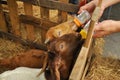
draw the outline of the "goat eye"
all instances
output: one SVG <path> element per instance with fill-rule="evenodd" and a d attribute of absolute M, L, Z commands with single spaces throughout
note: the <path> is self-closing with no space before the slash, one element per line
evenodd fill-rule
<path fill-rule="evenodd" d="M 57 43 L 56 46 L 56 50 L 62 52 L 60 51 L 65 51 L 66 47 L 66 43 L 65 42 L 61 42 L 61 41 Z"/>
<path fill-rule="evenodd" d="M 65 49 L 65 43 L 60 43 L 59 45 L 59 49 L 60 51 L 64 51 Z"/>
<path fill-rule="evenodd" d="M 62 44 L 60 44 L 60 49 L 63 49 L 64 45 Z"/>
<path fill-rule="evenodd" d="M 58 30 L 56 30 L 56 36 L 60 37 L 62 34 L 62 30 L 60 29 Z"/>
<path fill-rule="evenodd" d="M 60 38 L 61 35 L 61 31 L 58 31 L 57 33 Z"/>
<path fill-rule="evenodd" d="M 58 36 L 61 36 L 61 31 L 58 31 Z"/>

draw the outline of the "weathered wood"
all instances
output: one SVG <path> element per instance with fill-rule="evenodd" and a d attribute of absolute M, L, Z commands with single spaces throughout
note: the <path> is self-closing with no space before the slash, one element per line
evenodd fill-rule
<path fill-rule="evenodd" d="M 72 71 L 70 75 L 70 76 L 69 80 L 81 80 L 84 70 L 87 58 L 90 47 L 90 46 L 89 44 L 89 48 L 83 47 L 85 46 L 82 47 L 77 59 Z"/>
<path fill-rule="evenodd" d="M 5 33 L 7 32 L 0 31 L 0 37 L 3 38 L 14 41 L 14 42 L 18 42 L 23 45 L 26 46 L 28 46 L 32 48 L 40 49 L 46 51 L 47 51 L 47 47 L 43 44 L 39 44 L 31 41 L 30 40 L 26 40 L 16 36 L 10 33 Z"/>
<path fill-rule="evenodd" d="M 101 5 L 101 1 L 103 0 L 100 0 L 99 3 L 98 7 L 96 7 L 92 15 L 91 21 L 90 24 L 87 35 L 87 37 L 83 46 L 84 47 L 82 47 L 77 59 L 72 71 L 70 76 L 69 80 L 81 80 L 82 76 L 84 76 L 83 73 L 84 75 L 85 66 L 87 59 L 90 55 L 89 56 L 89 52 L 92 42 L 93 39 L 92 38 L 94 31 L 94 26 L 97 21 L 98 21 L 99 17 L 100 9 Z"/>
<path fill-rule="evenodd" d="M 83 73 L 82 76 L 81 80 L 84 80 L 85 77 L 89 67 L 91 63 L 91 59 L 93 54 L 92 55 L 93 52 L 92 47 L 91 47 L 88 52 L 90 52 L 88 54 L 88 58 L 86 62 L 85 68 Z M 92 46 L 92 45 L 91 44 L 91 46 Z"/>
<path fill-rule="evenodd" d="M 0 0 L 0 4 L 7 4 L 7 0 L 5 1 L 1 0 L 3 1 Z"/>
<path fill-rule="evenodd" d="M 35 39 L 34 32 L 34 26 L 32 25 L 27 24 L 25 25 L 27 28 L 26 27 L 27 31 L 27 38 L 30 40 L 34 40 Z M 24 3 L 24 8 L 26 16 L 27 15 L 33 16 L 33 12 L 32 5 L 29 3 Z"/>
<path fill-rule="evenodd" d="M 44 7 L 40 7 L 41 18 L 44 18 L 49 20 L 49 9 Z"/>
<path fill-rule="evenodd" d="M 10 17 L 10 18 L 12 26 L 12 33 L 16 34 L 14 35 L 19 35 L 20 37 L 20 33 L 19 29 L 20 31 L 20 26 L 19 21 L 18 12 L 16 0 L 7 0 L 8 2 L 8 6 L 10 13 L 9 11 Z"/>
<path fill-rule="evenodd" d="M 44 7 L 40 7 L 41 18 L 47 20 L 49 20 L 49 9 Z M 46 36 L 46 32 L 48 31 L 44 30 L 41 30 L 41 39 L 43 43 L 44 43 Z M 44 25 L 44 27 L 45 27 L 45 26 Z"/>
<path fill-rule="evenodd" d="M 57 9 L 62 11 L 71 12 L 77 13 L 79 9 L 79 5 L 69 4 L 71 3 L 66 3 L 54 0 L 18 0 L 21 1 L 31 3 L 31 4 L 39 6 L 48 8 L 53 9 Z"/>
<path fill-rule="evenodd" d="M 1 3 L 0 5 L 0 30 L 7 32 L 8 30 L 6 24 L 4 15 Z"/>
<path fill-rule="evenodd" d="M 36 18 L 32 16 L 26 15 L 20 15 L 19 18 L 20 16 L 20 21 L 23 23 L 33 25 L 36 27 L 38 27 L 44 30 L 48 30 L 50 27 L 58 25 L 59 24 L 48 20 Z"/>
<path fill-rule="evenodd" d="M 58 11 L 58 22 L 61 23 L 67 21 L 67 12 L 63 11 Z M 66 0 L 58 0 L 65 3 L 68 3 L 70 1 Z"/>

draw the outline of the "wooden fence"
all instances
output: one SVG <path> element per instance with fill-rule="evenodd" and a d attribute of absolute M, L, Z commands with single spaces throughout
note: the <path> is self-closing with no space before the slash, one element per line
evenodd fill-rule
<path fill-rule="evenodd" d="M 20 36 L 21 38 L 21 33 L 20 29 L 21 27 L 21 23 L 24 23 L 26 27 L 26 31 L 27 35 L 26 34 L 27 39 L 32 40 L 32 41 L 35 40 L 35 27 L 39 27 L 41 30 L 41 41 L 44 42 L 45 38 L 46 31 L 51 27 L 61 23 L 65 21 L 67 21 L 67 12 L 72 12 L 76 13 L 78 11 L 79 7 L 78 5 L 71 4 L 70 5 L 69 0 L 58 0 L 60 1 L 56 0 L 5 0 L 7 1 L 3 0 L 3 1 L 1 0 L 0 9 L 0 30 L 5 31 L 3 32 L 8 32 L 7 24 L 6 21 L 4 14 L 5 13 L 2 6 L 4 4 L 8 5 L 9 12 L 8 13 L 10 19 L 11 27 L 11 31 L 9 31 L 10 32 L 17 36 Z M 57 22 L 50 21 L 50 10 L 58 10 L 58 18 Z M 39 18 L 35 18 L 33 15 L 33 5 L 38 6 L 39 6 L 40 9 L 40 13 L 41 17 Z M 23 15 L 18 15 L 18 6 L 17 1 L 23 2 L 24 6 L 24 10 L 25 14 L 24 15 L 22 14 Z"/>
<path fill-rule="evenodd" d="M 21 23 L 24 23 L 26 28 L 26 32 L 27 34 L 26 36 L 28 40 L 34 41 L 36 38 L 35 33 L 35 29 L 36 27 L 41 29 L 41 42 L 43 43 L 45 39 L 45 35 L 47 31 L 49 28 L 61 23 L 67 21 L 67 14 L 68 12 L 77 13 L 78 9 L 79 9 L 79 5 L 70 4 L 68 0 L 5 0 L 0 0 L 1 1 L 0 8 L 0 31 L 9 32 L 13 34 L 14 35 L 18 36 L 22 38 L 22 34 L 20 28 L 21 30 Z M 90 63 L 91 55 L 90 57 L 84 56 L 84 52 L 83 55 L 80 54 L 79 58 L 82 59 L 81 61 L 79 64 L 83 67 L 73 69 L 74 73 L 73 71 L 72 77 L 71 75 L 70 78 L 74 78 L 73 80 L 78 80 L 80 79 L 75 79 L 78 77 L 80 78 L 82 76 L 82 80 L 83 80 L 86 73 L 86 72 L 88 65 L 85 63 Z M 7 24 L 10 22 L 6 22 L 7 20 L 6 21 L 5 10 L 4 12 L 2 4 L 8 5 L 8 10 L 7 15 L 9 15 L 11 26 L 11 30 L 9 31 Z M 57 13 L 58 18 L 57 22 L 51 21 L 50 18 L 50 10 L 58 10 L 58 15 Z M 39 6 L 40 12 L 41 17 L 39 18 L 34 17 L 33 14 L 33 5 L 38 6 Z M 17 1 L 19 1 L 23 2 L 24 10 L 25 14 L 18 14 L 18 6 Z M 77 71 L 78 73 L 80 69 L 83 71 L 80 71 L 82 74 L 83 72 L 83 76 L 82 75 L 80 77 L 78 76 L 76 78 L 76 73 Z M 87 47 L 86 54 L 91 53 L 89 50 L 90 49 L 90 45 L 88 49 Z M 45 50 L 47 49 L 43 47 L 45 46 L 40 47 L 37 45 L 36 47 Z M 83 1 L 85 0 L 81 0 L 79 1 Z M 22 43 L 25 41 L 21 41 Z M 84 67 L 86 67 L 85 69 L 84 71 Z M 82 51 L 85 52 L 85 51 L 86 50 Z M 0 35 L 1 37 L 1 33 Z M 31 43 L 30 41 L 29 43 Z M 82 58 L 81 57 L 82 55 Z M 87 59 L 88 58 L 90 59 Z"/>

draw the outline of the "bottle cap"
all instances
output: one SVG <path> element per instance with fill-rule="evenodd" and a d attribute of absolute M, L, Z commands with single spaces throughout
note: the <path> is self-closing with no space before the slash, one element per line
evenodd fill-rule
<path fill-rule="evenodd" d="M 76 18 L 75 17 L 74 21 L 77 26 L 81 26 L 83 24 Z"/>
<path fill-rule="evenodd" d="M 78 15 L 76 16 L 75 17 L 74 21 L 78 27 L 82 25 L 89 20 L 91 16 L 90 15 L 88 11 L 84 10 Z"/>
<path fill-rule="evenodd" d="M 83 28 L 80 32 L 80 33 L 82 37 L 82 39 L 86 39 L 87 35 L 87 33 Z"/>

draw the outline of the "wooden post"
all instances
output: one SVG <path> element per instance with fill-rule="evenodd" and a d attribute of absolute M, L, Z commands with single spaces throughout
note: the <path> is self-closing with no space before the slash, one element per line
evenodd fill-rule
<path fill-rule="evenodd" d="M 58 11 L 58 23 L 61 23 L 67 21 L 67 12 L 63 11 Z M 69 0 L 58 0 L 65 3 L 68 3 Z"/>
<path fill-rule="evenodd" d="M 0 3 L 0 30 L 6 32 L 8 31 L 7 28 L 5 19 L 4 14 L 2 10 L 2 5 Z"/>
<path fill-rule="evenodd" d="M 27 33 L 27 37 L 28 39 L 33 41 L 35 39 L 34 32 L 34 26 L 27 24 L 26 25 Z M 24 2 L 24 6 L 25 14 L 28 15 L 33 16 L 33 12 L 32 5 L 29 3 Z"/>
<path fill-rule="evenodd" d="M 49 9 L 44 7 L 40 7 L 40 12 L 41 10 L 40 14 L 41 12 L 41 18 L 46 19 L 50 20 L 49 19 Z"/>
<path fill-rule="evenodd" d="M 49 9 L 44 7 L 40 7 L 41 18 L 44 19 L 50 20 L 49 19 Z M 42 30 L 41 31 L 41 39 L 44 44 L 44 42 L 46 37 L 44 36 L 46 36 L 46 32 L 48 31 Z"/>
<path fill-rule="evenodd" d="M 8 2 L 8 6 L 10 13 L 9 11 L 10 17 L 10 18 L 12 26 L 12 31 L 11 29 L 12 33 L 14 33 L 15 35 L 19 35 L 20 37 L 20 25 L 19 20 L 17 6 L 18 8 L 16 1 L 17 0 L 7 0 Z"/>

